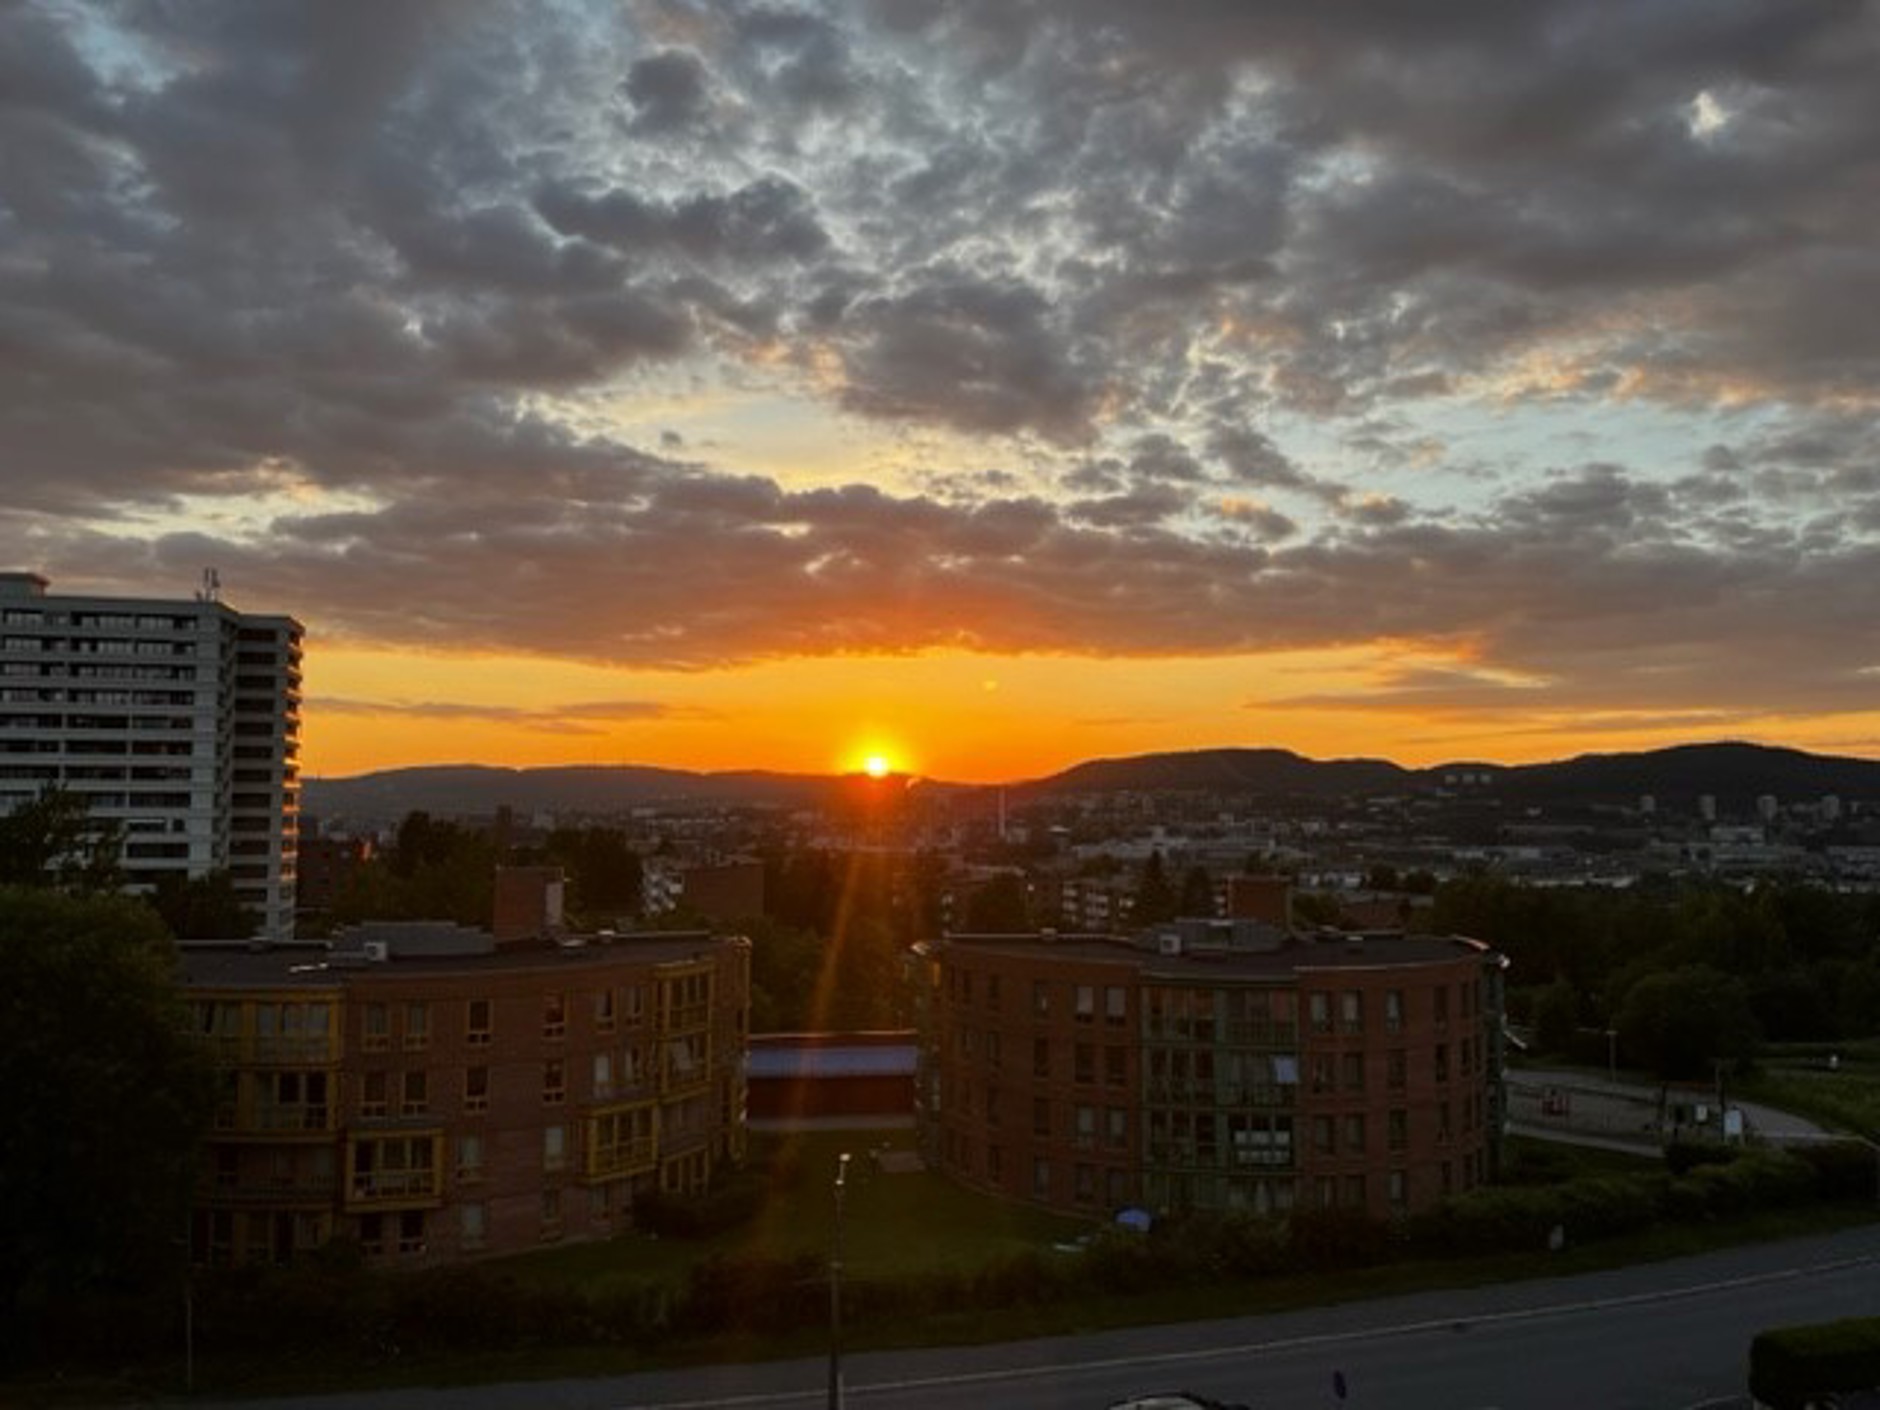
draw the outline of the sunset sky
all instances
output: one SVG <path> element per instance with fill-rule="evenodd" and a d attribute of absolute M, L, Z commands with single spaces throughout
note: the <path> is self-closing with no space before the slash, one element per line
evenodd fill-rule
<path fill-rule="evenodd" d="M 58 590 L 187 597 L 210 565 L 236 608 L 296 615 L 308 628 L 304 764 L 319 775 L 436 761 L 858 769 L 868 756 L 949 780 L 1031 777 L 1095 755 L 1268 744 L 1312 755 L 1515 761 L 1725 737 L 1880 757 L 1880 6 L 1849 0 L 961 0 L 79 4 L 29 0 L 0 8 L 0 567 L 40 570 Z"/>

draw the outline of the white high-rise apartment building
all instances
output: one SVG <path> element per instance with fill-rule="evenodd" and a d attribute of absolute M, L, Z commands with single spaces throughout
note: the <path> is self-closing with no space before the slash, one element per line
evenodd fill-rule
<path fill-rule="evenodd" d="M 125 833 L 123 867 L 133 887 L 147 889 L 168 873 L 193 877 L 226 867 L 243 902 L 262 916 L 261 936 L 285 939 L 293 933 L 299 787 L 297 766 L 302 628 L 293 618 L 242 614 L 219 602 L 211 577 L 193 601 L 52 595 L 46 579 L 32 572 L 0 572 L 0 815 L 52 787 L 86 796 L 95 815 L 120 821 Z"/>

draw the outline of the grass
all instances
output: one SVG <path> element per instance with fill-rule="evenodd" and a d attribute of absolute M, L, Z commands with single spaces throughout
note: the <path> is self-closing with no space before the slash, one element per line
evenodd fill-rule
<path fill-rule="evenodd" d="M 773 1162 L 783 1174 L 754 1222 L 706 1240 L 684 1241 L 629 1235 L 602 1243 L 569 1246 L 492 1261 L 483 1267 L 527 1285 L 577 1286 L 590 1292 L 658 1280 L 677 1285 L 697 1262 L 712 1255 L 827 1258 L 832 1245 L 834 1221 L 833 1179 L 840 1153 L 852 1153 L 844 1200 L 844 1265 L 853 1277 L 975 1268 L 1001 1256 L 1070 1239 L 1092 1227 L 1089 1222 L 1019 1206 L 968 1191 L 931 1172 L 889 1174 L 878 1172 L 866 1155 L 870 1150 L 912 1150 L 913 1136 L 904 1130 L 801 1134 L 753 1141 L 752 1155 L 758 1162 Z"/>
<path fill-rule="evenodd" d="M 1737 1080 L 1735 1090 L 1745 1098 L 1808 1117 L 1830 1127 L 1838 1127 L 1880 1139 L 1880 1060 L 1870 1057 L 1845 1058 L 1837 1071 L 1829 1071 L 1815 1055 L 1798 1056 L 1779 1052 L 1765 1057 L 1760 1071 L 1751 1078 Z"/>

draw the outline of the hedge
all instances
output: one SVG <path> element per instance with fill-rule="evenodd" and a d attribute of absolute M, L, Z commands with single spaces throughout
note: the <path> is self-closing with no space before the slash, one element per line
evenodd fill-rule
<path fill-rule="evenodd" d="M 1880 1318 L 1860 1318 L 1821 1324 L 1771 1329 L 1758 1334 L 1751 1343 L 1749 1388 L 1753 1398 L 1775 1410 L 1804 1410 L 1819 1398 L 1832 1393 L 1880 1387 Z"/>

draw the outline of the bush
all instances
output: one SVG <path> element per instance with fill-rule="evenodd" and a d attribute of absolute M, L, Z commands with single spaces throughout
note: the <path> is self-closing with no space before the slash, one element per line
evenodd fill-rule
<path fill-rule="evenodd" d="M 1791 1153 L 1813 1170 L 1818 1194 L 1825 1200 L 1874 1200 L 1880 1190 L 1880 1175 L 1876 1171 L 1876 1162 L 1880 1162 L 1880 1153 L 1852 1141 L 1802 1147 Z"/>
<path fill-rule="evenodd" d="M 762 1177 L 751 1172 L 737 1175 L 700 1196 L 679 1196 L 656 1191 L 643 1192 L 634 1200 L 634 1221 L 636 1226 L 663 1237 L 699 1240 L 709 1238 L 752 1221 L 764 1206 L 769 1187 Z"/>
<path fill-rule="evenodd" d="M 1718 1142 L 1679 1138 L 1667 1145 L 1663 1154 L 1666 1165 L 1672 1176 L 1683 1176 L 1699 1165 L 1728 1165 L 1736 1159 L 1743 1148 Z"/>
<path fill-rule="evenodd" d="M 1863 1318 L 1814 1325 L 1772 1329 L 1758 1334 L 1751 1343 L 1749 1389 L 1755 1399 L 1775 1410 L 1804 1410 L 1830 1392 L 1867 1389 L 1880 1383 L 1880 1318 Z"/>
<path fill-rule="evenodd" d="M 1389 1252 L 1391 1236 L 1387 1225 L 1357 1210 L 1297 1210 L 1288 1221 L 1288 1248 L 1296 1265 L 1304 1269 L 1327 1270 L 1362 1267 L 1383 1261 Z"/>

